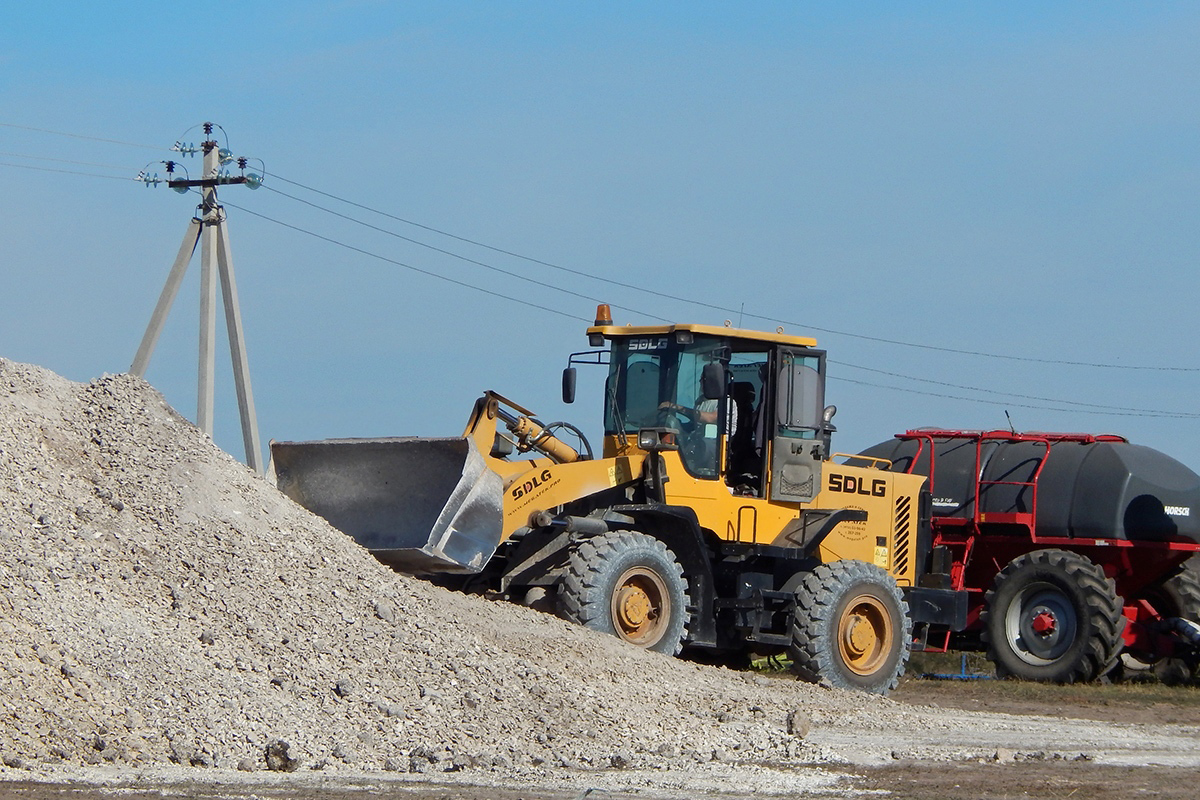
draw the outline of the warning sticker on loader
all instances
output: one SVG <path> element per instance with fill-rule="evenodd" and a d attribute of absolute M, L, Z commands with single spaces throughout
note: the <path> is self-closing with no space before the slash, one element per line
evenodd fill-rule
<path fill-rule="evenodd" d="M 607 468 L 607 471 L 610 487 L 615 487 L 627 483 L 632 480 L 632 474 L 628 462 L 622 459 L 615 462 Z"/>

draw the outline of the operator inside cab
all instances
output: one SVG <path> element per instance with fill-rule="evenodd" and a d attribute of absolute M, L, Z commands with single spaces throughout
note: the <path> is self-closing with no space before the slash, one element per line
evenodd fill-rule
<path fill-rule="evenodd" d="M 769 366 L 770 353 L 762 348 L 741 350 L 728 338 L 697 336 L 690 342 L 678 343 L 665 336 L 616 340 L 610 370 L 606 423 L 607 434 L 634 434 L 639 428 L 657 426 L 670 428 L 676 431 L 681 460 L 689 473 L 697 477 L 717 479 L 723 472 L 726 483 L 739 493 L 757 494 L 761 493 L 764 425 L 763 409 L 766 393 L 763 389 Z M 721 384 L 706 386 L 705 369 L 711 365 L 720 365 Z M 723 464 L 719 444 L 723 435 L 726 446 Z"/>

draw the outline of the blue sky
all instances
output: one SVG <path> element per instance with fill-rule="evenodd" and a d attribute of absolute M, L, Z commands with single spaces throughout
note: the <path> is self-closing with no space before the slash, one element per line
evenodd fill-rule
<path fill-rule="evenodd" d="M 1200 253 L 1200 7 L 1184 3 L 680 3 L 250 2 L 188 7 L 136 2 L 95 6 L 52 2 L 8 8 L 0 40 L 0 226 L 6 289 L 0 296 L 0 357 L 40 364 L 77 381 L 128 369 L 196 200 L 129 180 L 143 167 L 159 170 L 175 140 L 200 141 L 199 122 L 218 122 L 234 152 L 266 163 L 266 187 L 223 189 L 263 439 L 357 435 L 457 435 L 478 393 L 493 388 L 540 413 L 598 432 L 600 375 L 581 375 L 581 401 L 567 408 L 558 401 L 558 375 L 600 299 L 614 304 L 617 322 L 733 322 L 815 336 L 830 355 L 829 401 L 839 405 L 837 450 L 856 451 L 912 426 L 1006 427 L 1006 408 L 1018 429 L 1119 432 L 1200 468 L 1200 419 L 1163 417 L 1159 412 L 1199 415 L 1195 269 Z M 198 257 L 146 375 L 186 417 L 195 418 Z M 231 379 L 220 361 L 216 442 L 241 456 Z M 564 269 L 516 258 L 346 205 L 296 184 Z M 300 201 L 359 218 L 391 234 L 354 224 Z M 393 233 L 484 263 L 491 269 L 402 240 Z"/>

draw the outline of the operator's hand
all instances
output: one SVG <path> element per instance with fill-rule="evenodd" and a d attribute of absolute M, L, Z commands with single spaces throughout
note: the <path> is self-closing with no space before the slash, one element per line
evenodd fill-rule
<path fill-rule="evenodd" d="M 686 414 L 690 416 L 688 409 L 678 404 L 668 401 L 667 401 L 660 404 L 658 408 L 661 410 L 668 410 L 673 412 Z"/>

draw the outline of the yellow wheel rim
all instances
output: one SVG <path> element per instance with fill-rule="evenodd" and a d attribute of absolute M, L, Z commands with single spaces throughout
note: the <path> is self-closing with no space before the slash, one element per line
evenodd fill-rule
<path fill-rule="evenodd" d="M 856 597 L 847 605 L 838 623 L 838 645 L 842 661 L 855 675 L 870 676 L 883 666 L 891 650 L 895 632 L 887 609 L 879 598 L 866 594 Z"/>
<path fill-rule="evenodd" d="M 671 604 L 666 584 L 658 574 L 646 567 L 633 567 L 623 573 L 618 580 L 612 596 L 611 612 L 615 630 L 620 638 L 643 647 L 651 646 L 660 639 L 671 617 Z"/>

